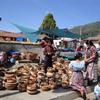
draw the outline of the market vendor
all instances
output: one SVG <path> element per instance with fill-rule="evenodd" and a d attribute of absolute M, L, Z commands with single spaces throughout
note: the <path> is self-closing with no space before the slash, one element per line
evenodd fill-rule
<path fill-rule="evenodd" d="M 52 56 L 53 56 L 55 52 L 53 47 L 51 41 L 47 41 L 47 47 L 46 45 L 43 52 L 45 56 L 44 59 L 44 66 L 45 74 L 47 72 L 47 68 L 50 67 L 52 67 Z"/>
<path fill-rule="evenodd" d="M 70 86 L 74 89 L 72 90 L 76 90 L 80 92 L 82 97 L 85 99 L 83 100 L 89 100 L 87 96 L 87 92 L 85 87 L 83 85 L 84 78 L 83 77 L 83 72 L 85 68 L 85 63 L 82 59 L 82 54 L 78 52 L 75 57 L 76 60 L 75 61 L 71 61 L 70 65 L 69 63 L 69 68 L 71 69 L 73 73 L 70 81 Z"/>
<path fill-rule="evenodd" d="M 97 82 L 98 73 L 97 69 L 98 69 L 97 63 L 98 65 L 98 54 L 96 48 L 96 47 L 93 43 L 92 41 L 86 41 L 87 49 L 86 47 L 85 56 L 86 69 L 86 73 L 88 81 L 88 85 L 92 85 L 92 84 Z"/>

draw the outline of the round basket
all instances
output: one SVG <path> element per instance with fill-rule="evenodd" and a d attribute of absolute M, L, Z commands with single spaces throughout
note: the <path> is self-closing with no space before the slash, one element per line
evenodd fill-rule
<path fill-rule="evenodd" d="M 32 71 L 30 72 L 31 76 L 36 77 L 37 77 L 37 76 L 35 72 Z"/>
<path fill-rule="evenodd" d="M 17 83 L 7 83 L 7 81 L 4 85 L 7 90 L 11 90 L 16 89 Z"/>
<path fill-rule="evenodd" d="M 54 73 L 48 72 L 47 72 L 46 76 L 49 77 L 53 77 L 54 75 Z"/>
<path fill-rule="evenodd" d="M 49 86 L 41 86 L 41 90 L 44 91 L 49 91 L 50 90 Z"/>
<path fill-rule="evenodd" d="M 28 52 L 26 56 L 27 61 L 28 60 L 32 60 L 36 59 L 37 55 L 36 53 Z"/>
<path fill-rule="evenodd" d="M 45 78 L 45 76 L 38 75 L 37 78 L 37 79 L 44 80 Z"/>
<path fill-rule="evenodd" d="M 44 82 L 42 84 L 41 82 L 41 87 L 40 87 L 42 91 L 49 91 L 50 89 L 49 85 L 47 84 L 49 83 Z"/>
<path fill-rule="evenodd" d="M 5 75 L 6 78 L 10 78 L 15 77 L 15 73 L 13 72 L 6 72 Z"/>
<path fill-rule="evenodd" d="M 27 90 L 27 93 L 31 95 L 34 95 L 38 93 L 38 91 L 36 90 L 33 91 Z"/>
<path fill-rule="evenodd" d="M 34 84 L 36 81 L 36 79 L 29 79 L 28 84 Z"/>
<path fill-rule="evenodd" d="M 62 88 L 68 88 L 69 84 L 68 82 L 62 82 Z"/>
<path fill-rule="evenodd" d="M 27 86 L 27 90 L 33 91 L 37 90 L 37 85 L 35 84 L 30 84 L 28 85 Z"/>
<path fill-rule="evenodd" d="M 57 87 L 56 83 L 53 83 L 49 85 L 51 90 L 58 88 Z"/>
<path fill-rule="evenodd" d="M 16 79 L 14 78 L 10 79 L 7 79 L 7 83 L 16 83 Z"/>
<path fill-rule="evenodd" d="M 24 84 L 18 84 L 18 88 L 19 92 L 25 92 L 26 90 L 27 85 L 23 83 Z"/>
<path fill-rule="evenodd" d="M 31 77 L 28 75 L 24 75 L 20 77 L 23 79 L 29 79 Z"/>

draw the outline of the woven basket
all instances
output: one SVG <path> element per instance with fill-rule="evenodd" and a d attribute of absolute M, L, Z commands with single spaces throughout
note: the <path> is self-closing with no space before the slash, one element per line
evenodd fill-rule
<path fill-rule="evenodd" d="M 33 91 L 27 90 L 27 93 L 31 95 L 34 95 L 38 93 L 38 91 L 36 90 Z"/>
<path fill-rule="evenodd" d="M 49 85 L 47 84 L 49 83 L 43 82 L 45 83 L 41 83 L 41 87 L 40 87 L 42 91 L 49 91 L 50 89 Z"/>
<path fill-rule="evenodd" d="M 65 81 L 66 82 L 62 82 L 62 87 L 64 88 L 68 88 L 69 87 L 69 83 Z"/>
<path fill-rule="evenodd" d="M 18 85 L 18 90 L 21 92 L 25 92 L 27 88 L 27 84 L 24 82 L 19 82 Z"/>
<path fill-rule="evenodd" d="M 52 90 L 57 88 L 57 87 L 56 83 L 53 83 L 48 86 L 50 86 L 50 90 L 51 88 Z"/>
<path fill-rule="evenodd" d="M 54 75 L 55 74 L 51 72 L 47 72 L 46 76 L 49 77 L 53 77 Z"/>
<path fill-rule="evenodd" d="M 15 83 L 16 82 L 16 78 L 10 78 L 12 79 L 7 79 L 6 82 L 11 83 Z"/>
<path fill-rule="evenodd" d="M 28 60 L 32 60 L 32 61 L 36 59 L 37 55 L 36 53 L 28 52 L 26 56 L 27 61 Z"/>
<path fill-rule="evenodd" d="M 24 87 L 18 86 L 19 93 L 20 92 L 26 92 L 26 87 Z"/>
<path fill-rule="evenodd" d="M 5 76 L 6 78 L 15 77 L 15 72 L 11 72 L 9 71 L 5 73 Z"/>
<path fill-rule="evenodd" d="M 36 81 L 36 79 L 29 79 L 28 84 L 34 84 Z"/>
<path fill-rule="evenodd" d="M 7 83 L 7 81 L 4 85 L 7 90 L 12 90 L 16 89 L 17 83 Z"/>
<path fill-rule="evenodd" d="M 50 90 L 49 86 L 41 86 L 41 90 L 44 91 L 49 91 Z"/>
<path fill-rule="evenodd" d="M 27 90 L 33 91 L 37 90 L 37 85 L 35 84 L 28 84 L 27 86 Z"/>

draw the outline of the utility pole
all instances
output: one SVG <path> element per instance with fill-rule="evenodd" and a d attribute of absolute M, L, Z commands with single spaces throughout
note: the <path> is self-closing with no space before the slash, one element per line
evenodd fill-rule
<path fill-rule="evenodd" d="M 2 20 L 1 16 L 0 18 L 0 22 Z"/>
<path fill-rule="evenodd" d="M 82 38 L 82 29 L 80 25 L 80 39 L 79 39 L 81 42 Z"/>
<path fill-rule="evenodd" d="M 79 31 L 80 36 L 79 40 L 79 44 L 82 45 L 82 26 L 80 26 Z"/>

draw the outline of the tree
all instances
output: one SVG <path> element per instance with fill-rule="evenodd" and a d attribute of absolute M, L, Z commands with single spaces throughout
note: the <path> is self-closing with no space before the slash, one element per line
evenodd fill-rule
<path fill-rule="evenodd" d="M 39 29 L 40 30 L 47 29 L 51 29 L 56 28 L 56 21 L 54 19 L 53 14 L 49 13 L 45 16 L 45 17 Z"/>

